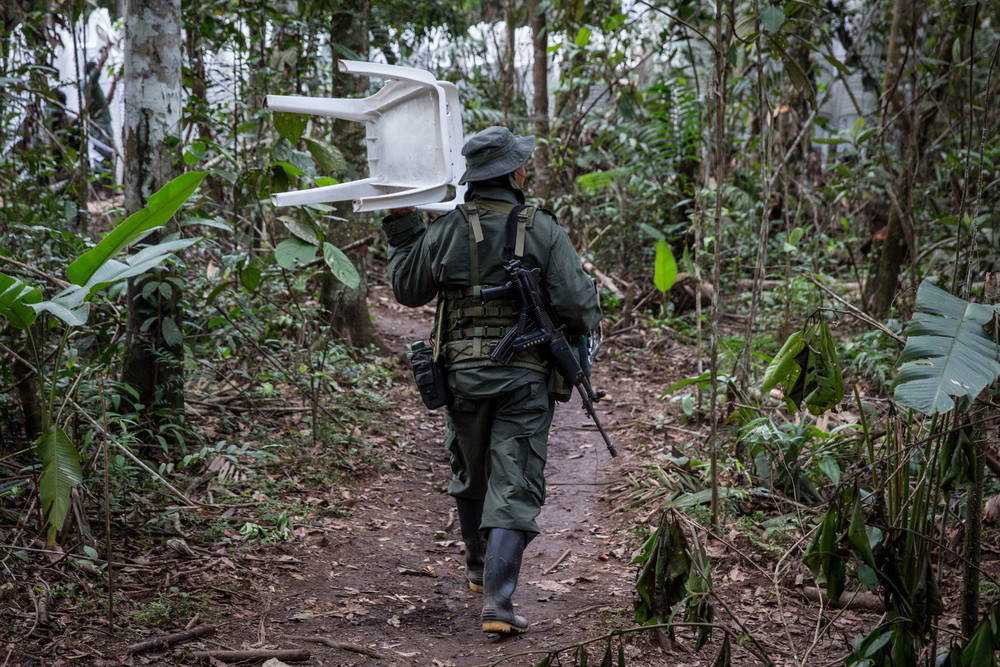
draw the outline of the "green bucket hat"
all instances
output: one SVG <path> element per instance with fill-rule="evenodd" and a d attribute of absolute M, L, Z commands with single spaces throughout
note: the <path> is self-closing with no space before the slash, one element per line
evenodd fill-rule
<path fill-rule="evenodd" d="M 462 155 L 466 157 L 467 167 L 459 182 L 460 185 L 473 181 L 484 181 L 513 172 L 530 158 L 535 146 L 535 136 L 516 136 L 507 127 L 493 126 L 480 131 L 469 138 L 462 149 Z"/>

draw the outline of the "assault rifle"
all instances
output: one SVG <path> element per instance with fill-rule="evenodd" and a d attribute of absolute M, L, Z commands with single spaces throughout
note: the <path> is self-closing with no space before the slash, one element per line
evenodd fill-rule
<path fill-rule="evenodd" d="M 558 323 L 558 317 L 552 310 L 539 283 L 540 268 L 526 269 L 518 258 L 514 258 L 504 263 L 504 268 L 510 279 L 505 285 L 480 290 L 483 303 L 502 298 L 511 298 L 517 303 L 519 312 L 517 325 L 507 332 L 491 353 L 491 359 L 504 364 L 509 363 L 515 354 L 528 348 L 542 345 L 564 379 L 578 390 L 583 402 L 583 409 L 596 425 L 612 457 L 617 457 L 617 452 L 593 407 L 606 393 L 602 391 L 595 392 L 581 366 L 577 352 L 567 339 L 564 326 Z"/>

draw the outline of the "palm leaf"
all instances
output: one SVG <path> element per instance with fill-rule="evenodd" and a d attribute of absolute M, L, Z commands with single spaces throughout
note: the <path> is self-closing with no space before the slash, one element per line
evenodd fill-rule
<path fill-rule="evenodd" d="M 42 473 L 39 479 L 40 496 L 42 515 L 48 525 L 47 542 L 52 545 L 57 534 L 62 528 L 69 510 L 71 490 L 83 480 L 78 453 L 74 444 L 64 430 L 53 426 L 48 429 L 38 442 L 37 448 L 42 464 Z"/>
<path fill-rule="evenodd" d="M 925 281 L 918 288 L 915 313 L 908 326 L 909 335 L 900 359 L 903 363 L 895 383 L 894 397 L 898 403 L 929 415 L 947 412 L 956 407 L 965 411 L 983 389 L 992 384 L 1000 374 L 997 346 L 985 329 L 998 311 L 998 307 L 966 302 Z"/>
<path fill-rule="evenodd" d="M 98 269 L 141 234 L 166 223 L 197 188 L 207 172 L 187 172 L 169 182 L 161 189 L 149 197 L 146 207 L 130 216 L 113 230 L 92 249 L 77 259 L 69 266 L 67 273 L 71 282 L 77 285 L 85 285 Z"/>

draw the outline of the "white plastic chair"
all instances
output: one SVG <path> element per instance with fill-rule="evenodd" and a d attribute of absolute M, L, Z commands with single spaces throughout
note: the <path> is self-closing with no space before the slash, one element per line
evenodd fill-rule
<path fill-rule="evenodd" d="M 359 99 L 267 95 L 265 108 L 276 111 L 322 115 L 365 123 L 369 178 L 330 186 L 273 194 L 271 200 L 277 207 L 352 200 L 355 212 L 380 210 L 413 206 L 423 210 L 448 211 L 464 200 L 465 187 L 456 183 L 465 169 L 465 158 L 460 154 L 463 137 L 460 103 L 457 88 L 451 83 L 437 80 L 426 70 L 357 61 L 342 61 L 337 62 L 341 72 L 387 79 L 388 83 L 374 95 Z M 455 198 L 444 203 L 449 186 L 455 187 Z"/>

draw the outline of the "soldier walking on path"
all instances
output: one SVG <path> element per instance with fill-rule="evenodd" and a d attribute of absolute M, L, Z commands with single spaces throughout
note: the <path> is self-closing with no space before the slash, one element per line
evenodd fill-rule
<path fill-rule="evenodd" d="M 526 165 L 535 147 L 534 136 L 516 136 L 505 127 L 491 127 L 472 136 L 461 150 L 469 166 L 459 183 L 470 183 L 465 203 L 425 226 L 414 208 L 394 209 L 382 223 L 389 240 L 388 272 L 396 299 L 405 306 L 418 307 L 438 298 L 433 357 L 443 366 L 451 396 L 444 439 L 453 471 L 448 491 L 456 500 L 463 540 L 466 546 L 466 576 L 471 590 L 484 592 L 482 627 L 484 632 L 519 633 L 528 630 L 528 620 L 514 613 L 512 602 L 525 546 L 539 533 L 536 518 L 545 499 L 544 467 L 555 400 L 568 400 L 571 391 L 542 354 L 530 348 L 517 353 L 506 366 L 491 359 L 489 354 L 517 322 L 517 306 L 512 299 L 500 299 L 482 303 L 481 289 L 506 283 L 504 261 L 514 256 L 528 268 L 540 269 L 540 281 L 551 305 L 571 337 L 584 336 L 596 328 L 602 316 L 595 284 L 586 274 L 568 236 L 548 210 L 523 206 Z"/>

